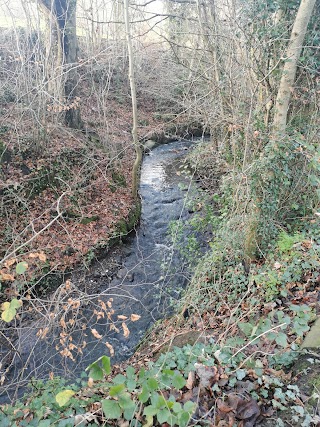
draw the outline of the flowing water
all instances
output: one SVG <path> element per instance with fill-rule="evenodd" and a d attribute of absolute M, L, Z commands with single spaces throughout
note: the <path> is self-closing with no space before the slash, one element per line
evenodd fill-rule
<path fill-rule="evenodd" d="M 16 395 L 20 395 L 26 384 L 32 377 L 41 378 L 48 378 L 49 372 L 72 379 L 78 376 L 88 365 L 102 355 L 109 355 L 110 345 L 114 349 L 113 364 L 130 357 L 148 329 L 157 320 L 170 314 L 175 304 L 189 280 L 190 272 L 168 234 L 171 221 L 178 220 L 185 222 L 193 214 L 187 209 L 186 194 L 194 196 L 197 190 L 189 175 L 181 173 L 181 166 L 187 151 L 194 143 L 190 141 L 179 141 L 154 148 L 144 159 L 141 174 L 140 192 L 142 203 L 142 211 L 140 224 L 124 243 L 103 260 L 94 264 L 90 271 L 79 279 L 79 275 L 71 278 L 71 284 L 61 288 L 47 301 L 43 301 L 43 308 L 38 319 L 30 325 L 22 321 L 18 330 L 19 336 L 15 344 L 16 352 L 8 369 L 7 380 L 2 386 L 0 402 L 12 398 L 14 391 L 20 390 Z M 87 292 L 93 289 L 94 293 Z"/>

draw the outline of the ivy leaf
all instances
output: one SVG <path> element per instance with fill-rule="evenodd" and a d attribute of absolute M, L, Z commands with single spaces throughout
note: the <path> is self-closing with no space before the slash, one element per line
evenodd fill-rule
<path fill-rule="evenodd" d="M 96 361 L 90 365 L 89 365 L 87 369 L 89 369 L 89 377 L 96 381 L 97 380 L 102 380 L 104 375 L 103 372 L 103 371 Z"/>
<path fill-rule="evenodd" d="M 172 380 L 172 384 L 175 388 L 179 390 L 183 388 L 186 384 L 186 380 L 184 378 L 181 374 L 175 374 Z"/>
<path fill-rule="evenodd" d="M 56 427 L 73 427 L 75 424 L 75 419 L 73 416 L 72 418 L 64 419 L 60 420 L 58 426 Z M 52 425 L 51 423 L 50 425 Z M 80 427 L 80 425 L 78 426 Z"/>
<path fill-rule="evenodd" d="M 170 417 L 170 413 L 168 409 L 165 408 L 165 409 L 160 410 L 157 414 L 157 418 L 159 423 L 162 424 L 168 421 Z"/>
<path fill-rule="evenodd" d="M 159 385 L 157 380 L 154 378 L 149 378 L 147 381 L 147 387 L 148 387 L 150 391 L 154 391 L 154 390 L 158 389 Z"/>
<path fill-rule="evenodd" d="M 106 375 L 109 375 L 111 371 L 111 367 L 110 358 L 107 356 L 102 356 L 101 359 L 102 366 L 104 371 Z"/>
<path fill-rule="evenodd" d="M 147 387 L 143 386 L 142 389 L 142 391 L 138 397 L 139 401 L 143 403 L 146 403 L 149 398 L 149 394 L 150 395 L 148 388 L 147 390 Z"/>
<path fill-rule="evenodd" d="M 239 381 L 241 381 L 244 377 L 245 379 L 246 374 L 246 370 L 244 369 L 237 369 L 236 372 L 236 376 Z"/>
<path fill-rule="evenodd" d="M 153 425 L 153 416 L 146 416 L 146 424 L 145 422 L 144 427 L 152 427 Z"/>
<path fill-rule="evenodd" d="M 28 268 L 28 264 L 24 261 L 23 262 L 19 262 L 16 266 L 16 273 L 20 275 L 24 274 L 25 272 Z"/>
<path fill-rule="evenodd" d="M 119 404 L 122 409 L 125 409 L 135 407 L 135 403 L 131 400 L 131 395 L 128 393 L 122 393 L 119 397 Z"/>
<path fill-rule="evenodd" d="M 190 418 L 190 414 L 186 412 L 182 412 L 178 417 L 179 421 L 179 427 L 186 427 L 188 425 Z"/>
<path fill-rule="evenodd" d="M 121 417 L 122 411 L 117 401 L 105 399 L 101 401 L 102 408 L 106 418 L 109 419 L 118 419 Z"/>
<path fill-rule="evenodd" d="M 128 368 L 127 366 L 126 373 L 127 378 L 133 379 L 135 375 L 135 369 L 131 366 L 129 366 Z"/>
<path fill-rule="evenodd" d="M 135 380 L 131 379 L 130 378 L 127 382 L 127 387 L 128 391 L 132 392 L 137 386 L 137 384 Z"/>
<path fill-rule="evenodd" d="M 151 416 L 153 417 L 156 413 L 157 415 L 158 410 L 159 409 L 155 407 L 151 405 L 152 406 L 148 406 L 144 408 L 144 412 L 142 413 L 147 417 L 151 417 Z"/>
<path fill-rule="evenodd" d="M 239 322 L 238 325 L 241 331 L 248 337 L 250 337 L 252 335 L 253 327 L 254 326 L 249 323 Z"/>
<path fill-rule="evenodd" d="M 195 410 L 196 404 L 194 402 L 188 401 L 184 404 L 184 411 L 189 412 L 187 413 L 191 413 Z"/>
<path fill-rule="evenodd" d="M 285 333 L 279 332 L 278 335 L 277 335 L 275 340 L 277 344 L 283 347 L 286 347 L 287 345 L 287 335 Z"/>
<path fill-rule="evenodd" d="M 57 403 L 61 407 L 65 405 L 69 402 L 70 398 L 76 393 L 72 390 L 65 390 L 58 393 L 55 398 Z"/>
<path fill-rule="evenodd" d="M 117 396 L 122 393 L 122 392 L 125 388 L 125 384 L 118 384 L 116 385 L 111 387 L 109 391 L 110 396 L 114 397 Z"/>

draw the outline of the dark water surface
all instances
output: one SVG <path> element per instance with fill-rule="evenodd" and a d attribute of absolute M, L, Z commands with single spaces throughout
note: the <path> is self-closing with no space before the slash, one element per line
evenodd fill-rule
<path fill-rule="evenodd" d="M 142 202 L 142 212 L 140 225 L 124 243 L 103 260 L 94 264 L 89 273 L 72 277 L 70 286 L 62 287 L 43 304 L 38 320 L 28 325 L 21 321 L 18 340 L 15 344 L 16 350 L 7 373 L 7 379 L 0 389 L 1 394 L 0 403 L 13 397 L 18 388 L 20 395 L 25 385 L 32 377 L 41 378 L 48 378 L 50 373 L 72 379 L 76 377 L 92 362 L 102 355 L 110 355 L 106 342 L 113 347 L 115 352 L 112 362 L 116 363 L 130 357 L 148 329 L 155 321 L 168 315 L 188 281 L 190 272 L 168 235 L 169 223 L 174 220 L 187 221 L 191 215 L 186 206 L 186 196 L 190 194 L 194 197 L 196 190 L 191 178 L 181 172 L 181 166 L 187 151 L 194 143 L 190 141 L 180 141 L 157 147 L 144 159 L 142 167 L 140 191 Z M 136 321 L 131 320 L 131 314 L 142 316 Z M 66 355 L 69 350 L 73 360 L 60 354 Z M 124 315 L 129 319 L 117 318 Z"/>

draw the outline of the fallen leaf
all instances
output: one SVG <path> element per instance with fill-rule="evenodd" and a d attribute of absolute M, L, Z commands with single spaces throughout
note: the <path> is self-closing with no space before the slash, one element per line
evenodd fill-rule
<path fill-rule="evenodd" d="M 219 379 L 218 373 L 218 369 L 214 366 L 213 367 L 209 367 L 202 364 L 196 363 L 195 364 L 196 372 L 200 380 L 199 384 L 200 388 L 204 389 L 210 387 L 213 383 Z"/>
<path fill-rule="evenodd" d="M 6 281 L 14 281 L 15 279 L 13 275 L 12 274 L 4 273 L 1 271 L 0 272 L 1 280 Z"/>
<path fill-rule="evenodd" d="M 40 261 L 41 261 L 45 262 L 47 258 L 43 251 L 41 251 L 38 256 Z"/>
<path fill-rule="evenodd" d="M 116 353 L 115 352 L 113 346 L 109 343 L 107 341 L 105 344 L 108 349 L 109 349 L 111 357 L 112 356 Z"/>
<path fill-rule="evenodd" d="M 66 390 L 59 392 L 56 396 L 56 401 L 60 407 L 64 406 L 70 399 L 75 393 L 73 390 Z"/>
<path fill-rule="evenodd" d="M 95 338 L 100 339 L 102 338 L 102 334 L 101 336 L 96 329 L 91 329 L 91 332 Z"/>
<path fill-rule="evenodd" d="M 141 317 L 140 315 L 135 314 L 131 314 L 131 317 L 130 318 L 132 322 L 138 321 Z"/>
<path fill-rule="evenodd" d="M 122 323 L 123 333 L 124 337 L 127 338 L 129 336 L 130 332 L 126 324 L 125 323 L 125 322 Z"/>
<path fill-rule="evenodd" d="M 120 320 L 126 320 L 127 318 L 128 317 L 123 315 L 119 315 L 116 317 Z"/>
<path fill-rule="evenodd" d="M 278 262 L 276 261 L 274 264 L 274 268 L 278 270 L 279 269 L 283 266 Z"/>
<path fill-rule="evenodd" d="M 195 379 L 195 375 L 194 371 L 190 371 L 188 375 L 188 378 L 186 384 L 186 386 L 190 391 L 193 387 Z"/>
<path fill-rule="evenodd" d="M 15 262 L 16 264 L 17 259 L 16 261 L 16 258 L 14 258 L 7 260 L 4 264 L 4 265 L 6 268 L 10 268 Z"/>

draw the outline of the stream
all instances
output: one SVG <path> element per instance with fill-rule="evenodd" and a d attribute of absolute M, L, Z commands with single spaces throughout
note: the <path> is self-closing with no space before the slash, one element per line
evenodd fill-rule
<path fill-rule="evenodd" d="M 159 319 L 171 314 L 176 303 L 190 278 L 190 271 L 168 235 L 170 221 L 179 220 L 183 223 L 193 215 L 186 204 L 186 196 L 195 197 L 197 192 L 196 186 L 189 175 L 181 172 L 185 155 L 194 142 L 190 141 L 176 141 L 156 148 L 144 157 L 141 173 L 140 193 L 142 202 L 142 210 L 140 224 L 127 238 L 104 259 L 96 262 L 86 273 L 75 273 L 67 284 L 60 287 L 50 299 L 40 301 L 43 305 L 39 318 L 30 325 L 21 320 L 18 330 L 18 338 L 15 344 L 16 351 L 7 368 L 6 380 L 0 389 L 0 404 L 22 394 L 31 378 L 48 378 L 50 373 L 55 376 L 60 375 L 71 380 L 77 378 L 88 365 L 104 354 L 109 355 L 115 352 L 111 359 L 112 363 L 117 363 L 130 357 L 148 329 Z M 188 230 L 182 238 L 188 240 Z"/>

